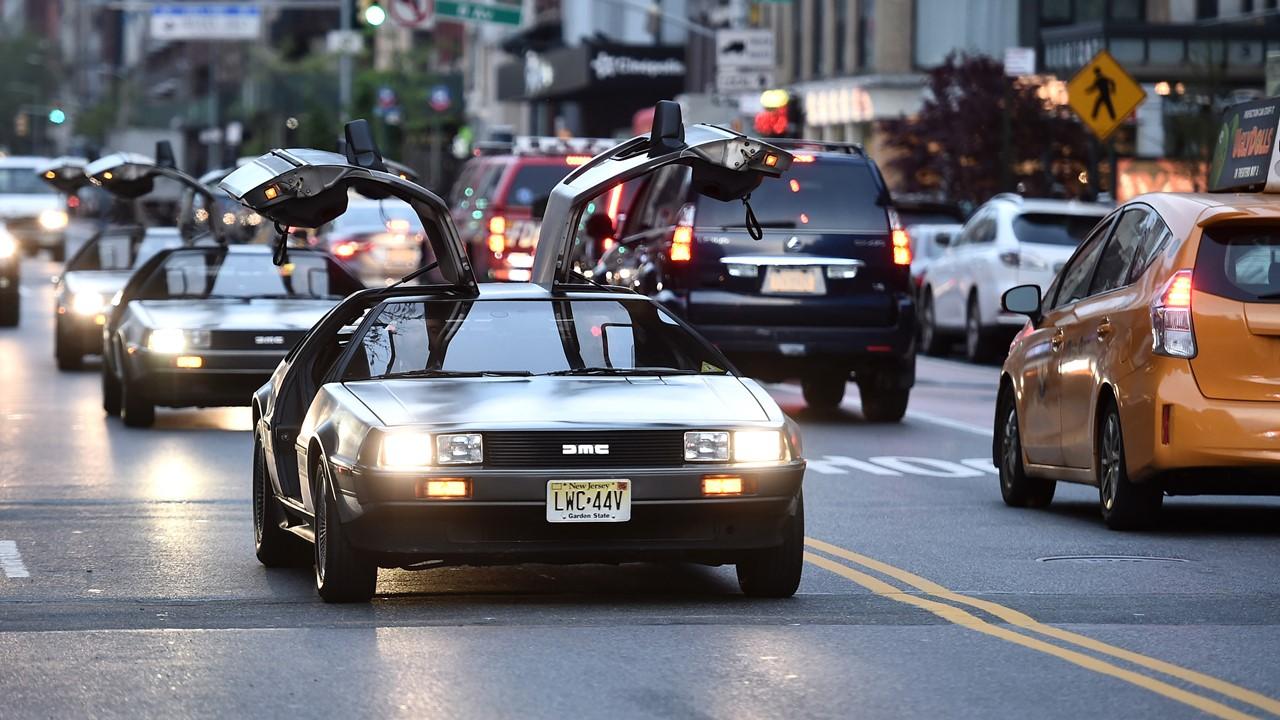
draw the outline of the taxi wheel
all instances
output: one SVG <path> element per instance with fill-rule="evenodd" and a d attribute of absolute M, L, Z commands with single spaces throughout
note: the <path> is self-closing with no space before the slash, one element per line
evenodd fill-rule
<path fill-rule="evenodd" d="M 1131 481 L 1127 472 L 1123 436 L 1118 409 L 1113 402 L 1108 402 L 1103 408 L 1103 418 L 1098 431 L 1095 455 L 1095 470 L 1099 488 L 1100 510 L 1106 525 L 1113 530 L 1135 530 L 1150 527 L 1155 521 L 1163 501 L 1163 493 L 1155 483 L 1138 484 Z"/>
<path fill-rule="evenodd" d="M 256 557 L 265 567 L 295 567 L 304 565 L 309 557 L 304 541 L 281 527 L 283 512 L 271 486 L 264 452 L 260 441 L 255 432 L 252 499 L 254 540 Z"/>
<path fill-rule="evenodd" d="M 146 394 L 144 389 L 136 386 L 126 379 L 121 382 L 121 417 L 124 424 L 129 427 L 144 428 L 152 426 L 155 421 L 155 405 Z"/>
<path fill-rule="evenodd" d="M 747 556 L 736 564 L 736 573 L 741 591 L 749 597 L 770 598 L 785 598 L 793 596 L 798 588 L 803 568 L 804 538 L 804 518 L 803 497 L 802 493 L 797 499 L 796 514 L 787 521 L 783 543 L 777 547 L 751 551 Z"/>
<path fill-rule="evenodd" d="M 376 592 L 377 567 L 359 555 L 348 543 L 338 516 L 332 495 L 332 482 L 327 462 L 320 462 L 315 471 L 317 479 L 313 495 L 315 507 L 314 531 L 315 537 L 314 570 L 317 592 L 325 602 L 339 603 L 368 602 Z"/>
<path fill-rule="evenodd" d="M 813 375 L 803 378 L 801 382 L 803 396 L 807 406 L 818 411 L 832 411 L 838 408 L 845 394 L 847 379 L 847 373 L 841 372 L 824 373 L 820 372 Z"/>
<path fill-rule="evenodd" d="M 70 338 L 62 322 L 58 321 L 55 328 L 55 354 L 58 370 L 63 371 L 71 371 L 81 369 L 83 356 Z"/>
<path fill-rule="evenodd" d="M 945 349 L 937 328 L 931 288 L 926 288 L 922 294 L 920 317 L 920 347 L 922 352 L 928 355 L 936 356 L 944 354 Z"/>
<path fill-rule="evenodd" d="M 102 371 L 102 386 L 103 410 L 110 416 L 120 416 L 122 407 L 122 393 L 120 381 L 110 369 L 104 360 Z"/>
<path fill-rule="evenodd" d="M 1029 477 L 1026 471 L 1023 461 L 1017 410 L 1011 392 L 1006 391 L 1002 397 L 1000 419 L 997 429 L 997 438 L 999 453 L 999 475 L 1002 497 L 1006 505 L 1013 507 L 1040 508 L 1048 506 L 1054 497 L 1056 486 L 1056 480 Z"/>

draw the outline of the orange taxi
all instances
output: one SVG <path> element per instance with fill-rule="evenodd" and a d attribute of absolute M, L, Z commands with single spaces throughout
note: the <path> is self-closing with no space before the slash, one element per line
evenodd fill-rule
<path fill-rule="evenodd" d="M 1043 295 L 1035 285 L 1010 289 L 1003 298 L 1005 310 L 1029 315 L 1030 321 L 1014 341 L 1002 371 L 995 421 L 993 451 L 1005 503 L 1021 507 L 1047 506 L 1059 480 L 1098 486 L 1101 513 L 1108 526 L 1118 529 L 1143 528 L 1156 518 L 1165 494 L 1280 494 L 1280 197 L 1257 194 L 1155 194 L 1138 197 L 1115 210 L 1094 228 Z"/>

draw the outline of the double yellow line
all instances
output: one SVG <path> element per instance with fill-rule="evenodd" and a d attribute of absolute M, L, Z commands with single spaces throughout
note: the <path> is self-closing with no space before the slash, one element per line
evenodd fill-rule
<path fill-rule="evenodd" d="M 812 564 L 837 574 L 885 598 L 920 608 L 959 626 L 1061 659 L 1089 670 L 1118 679 L 1223 719 L 1238 719 L 1255 717 L 1210 697 L 1063 645 L 1072 646 L 1113 658 L 1171 677 L 1275 715 L 1280 715 L 1280 701 L 1221 679 L 1105 643 L 1086 636 L 1042 623 L 1027 615 L 997 603 L 960 594 L 920 576 L 855 552 L 812 538 L 806 538 L 807 548 L 827 555 L 807 551 L 804 558 Z M 1018 632 L 1003 625 L 994 624 L 958 606 L 977 609 L 1026 632 Z M 896 580 L 930 597 L 913 594 L 867 572 L 868 570 Z M 853 565 L 831 559 L 828 554 Z M 1061 644 L 1050 643 L 1045 638 L 1056 640 Z"/>

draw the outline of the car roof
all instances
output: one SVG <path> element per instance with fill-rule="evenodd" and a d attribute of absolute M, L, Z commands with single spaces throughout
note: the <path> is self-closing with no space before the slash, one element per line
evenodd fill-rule
<path fill-rule="evenodd" d="M 1011 193 L 1001 193 L 988 200 L 987 205 L 1002 204 L 1011 206 L 1020 213 L 1034 214 L 1038 213 L 1102 217 L 1115 209 L 1113 205 L 1070 199 L 1040 198 L 1027 198 Z"/>
<path fill-rule="evenodd" d="M 486 282 L 478 283 L 479 295 L 475 297 L 468 297 L 467 300 L 544 300 L 557 299 L 580 300 L 614 299 L 624 301 L 650 301 L 647 297 L 635 293 L 624 288 L 599 288 L 583 287 L 570 290 L 559 288 L 553 291 L 534 283 Z M 393 300 L 405 302 L 427 301 L 444 299 L 457 300 L 456 296 L 442 297 L 438 295 L 413 295 L 395 296 Z"/>
<path fill-rule="evenodd" d="M 0 158 L 0 168 L 25 168 L 29 167 L 34 169 L 50 162 L 50 158 L 39 156 L 6 156 Z"/>
<path fill-rule="evenodd" d="M 1174 234 L 1179 237 L 1187 237 L 1194 229 L 1196 225 L 1207 221 L 1216 216 L 1238 219 L 1242 216 L 1270 220 L 1280 220 L 1280 195 L 1261 193 L 1184 193 L 1158 192 L 1137 196 L 1125 204 L 1143 203 L 1154 207 Z"/>

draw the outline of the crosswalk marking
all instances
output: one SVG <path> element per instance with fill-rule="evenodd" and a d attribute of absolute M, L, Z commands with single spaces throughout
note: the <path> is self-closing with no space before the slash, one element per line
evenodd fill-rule
<path fill-rule="evenodd" d="M 15 541 L 7 540 L 0 540 L 0 567 L 7 578 L 24 578 L 29 577 L 29 573 L 23 561 Z"/>
<path fill-rule="evenodd" d="M 956 461 L 936 458 L 905 456 L 877 456 L 861 459 L 840 455 L 824 455 L 820 457 L 807 458 L 808 469 L 822 475 L 847 475 L 857 473 L 886 477 L 902 477 L 907 475 L 938 478 L 954 479 L 982 477 L 986 474 L 999 474 L 989 458 L 967 458 Z"/>

